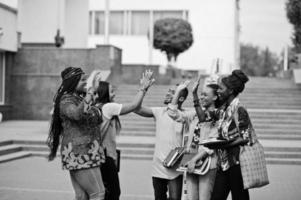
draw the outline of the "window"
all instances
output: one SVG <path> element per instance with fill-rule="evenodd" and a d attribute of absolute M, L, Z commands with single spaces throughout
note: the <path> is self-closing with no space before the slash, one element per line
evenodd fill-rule
<path fill-rule="evenodd" d="M 5 53 L 1 52 L 0 53 L 0 104 L 4 104 L 5 92 Z"/>
<path fill-rule="evenodd" d="M 154 22 L 159 19 L 168 18 L 178 18 L 182 19 L 183 17 L 183 11 L 154 11 Z"/>
<path fill-rule="evenodd" d="M 132 12 L 131 25 L 131 30 L 130 34 L 133 35 L 146 35 L 149 29 L 150 16 L 150 12 L 148 11 L 134 11 Z"/>
<path fill-rule="evenodd" d="M 164 18 L 179 18 L 183 19 L 188 20 L 188 10 L 158 10 L 154 11 L 150 10 L 141 10 L 133 11 L 129 10 L 123 11 L 118 11 L 114 10 L 110 12 L 109 33 L 112 35 L 147 35 L 150 25 L 154 23 L 156 20 Z M 104 35 L 105 23 L 104 15 L 104 11 L 90 11 L 89 20 L 89 26 L 90 34 Z"/>
<path fill-rule="evenodd" d="M 98 34 L 103 35 L 104 33 L 104 12 L 102 11 L 96 11 L 95 14 L 95 31 L 94 29 L 95 34 Z"/>
<path fill-rule="evenodd" d="M 124 12 L 122 11 L 111 11 L 110 14 L 110 21 L 109 26 L 110 26 L 109 30 L 110 34 L 117 35 L 123 35 L 124 33 Z"/>
<path fill-rule="evenodd" d="M 89 34 L 92 34 L 93 32 L 92 28 L 93 24 L 93 12 L 89 12 Z"/>

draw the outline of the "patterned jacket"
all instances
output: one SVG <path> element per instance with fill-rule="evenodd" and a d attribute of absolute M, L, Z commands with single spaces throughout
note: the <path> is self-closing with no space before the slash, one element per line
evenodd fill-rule
<path fill-rule="evenodd" d="M 82 169 L 100 166 L 100 165 L 104 160 L 103 150 L 100 143 L 99 132 L 99 125 L 102 120 L 101 111 L 95 107 L 90 106 L 86 112 L 84 112 L 84 105 L 83 98 L 77 95 L 73 94 L 66 94 L 62 96 L 60 104 L 60 115 L 62 123 L 62 134 L 61 147 L 62 165 L 63 169 L 72 170 Z"/>

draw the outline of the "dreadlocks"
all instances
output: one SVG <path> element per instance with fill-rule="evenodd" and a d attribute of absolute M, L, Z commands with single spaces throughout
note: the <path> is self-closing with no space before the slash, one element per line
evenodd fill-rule
<path fill-rule="evenodd" d="M 62 127 L 60 115 L 60 103 L 61 97 L 65 94 L 74 92 L 81 78 L 81 75 L 85 72 L 80 68 L 69 67 L 65 69 L 61 72 L 61 74 L 62 82 L 56 94 L 55 95 L 53 100 L 54 104 L 54 111 L 53 111 L 49 134 L 47 141 L 47 144 L 50 149 L 50 153 L 48 157 L 49 160 L 53 160 L 56 156 L 57 150 L 59 145 L 61 132 L 62 131 Z"/>

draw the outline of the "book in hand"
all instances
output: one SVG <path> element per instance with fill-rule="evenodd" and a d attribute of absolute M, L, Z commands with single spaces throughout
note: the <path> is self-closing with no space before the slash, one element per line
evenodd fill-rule
<path fill-rule="evenodd" d="M 169 152 L 169 154 L 168 155 L 163 162 L 163 166 L 169 168 L 171 168 L 175 166 L 175 165 L 181 158 L 185 152 L 185 147 L 177 147 L 173 149 Z"/>
<path fill-rule="evenodd" d="M 208 156 L 203 160 L 201 160 L 197 162 L 201 164 L 196 164 L 195 168 L 193 172 L 195 174 L 199 175 L 203 175 L 207 173 L 209 171 L 211 163 L 211 158 L 212 157 Z M 188 169 L 187 165 L 190 160 L 195 156 L 196 156 L 196 153 L 188 153 L 190 154 L 185 154 L 182 159 L 180 165 L 181 166 L 177 168 L 177 171 L 182 172 L 188 171 Z"/>

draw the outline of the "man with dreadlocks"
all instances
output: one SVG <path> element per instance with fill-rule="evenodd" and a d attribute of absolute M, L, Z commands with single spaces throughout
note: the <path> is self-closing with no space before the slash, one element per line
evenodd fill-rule
<path fill-rule="evenodd" d="M 69 171 L 72 184 L 75 191 L 76 200 L 100 200 L 104 199 L 105 191 L 99 167 L 104 160 L 104 155 L 99 140 L 99 125 L 102 120 L 101 112 L 97 107 L 90 106 L 92 101 L 95 90 L 93 87 L 89 88 L 85 92 L 86 82 L 86 77 L 81 68 L 68 67 L 61 72 L 62 83 L 57 92 L 54 98 L 54 110 L 52 116 L 51 124 L 47 143 L 50 149 L 49 160 L 53 160 L 56 156 L 57 150 L 61 140 L 61 145 L 60 147 L 62 159 L 62 168 Z M 82 96 L 86 93 L 85 97 Z"/>

